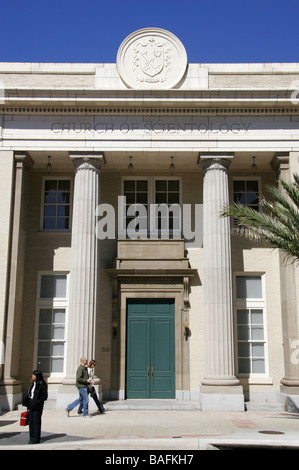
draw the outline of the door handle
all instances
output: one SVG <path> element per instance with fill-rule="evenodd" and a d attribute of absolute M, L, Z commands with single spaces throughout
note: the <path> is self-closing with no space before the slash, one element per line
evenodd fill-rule
<path fill-rule="evenodd" d="M 149 366 L 147 366 L 147 378 L 149 378 Z"/>
<path fill-rule="evenodd" d="M 151 375 L 152 379 L 154 374 L 153 373 L 153 364 L 152 366 L 151 373 Z"/>

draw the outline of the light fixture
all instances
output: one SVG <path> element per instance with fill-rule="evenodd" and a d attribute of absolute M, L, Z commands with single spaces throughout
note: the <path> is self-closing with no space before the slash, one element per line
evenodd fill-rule
<path fill-rule="evenodd" d="M 132 162 L 132 156 L 128 157 L 130 158 L 130 162 L 128 166 L 128 168 L 130 175 L 131 175 L 134 168 Z"/>
<path fill-rule="evenodd" d="M 50 171 L 52 170 L 52 166 L 50 161 L 51 157 L 52 156 L 48 156 L 48 162 L 46 167 L 48 175 L 49 175 Z"/>
<path fill-rule="evenodd" d="M 112 322 L 113 332 L 113 337 L 115 338 L 117 335 L 118 322 L 117 319 L 114 318 Z"/>
<path fill-rule="evenodd" d="M 171 160 L 172 160 L 169 168 L 171 173 L 171 175 L 173 175 L 175 168 L 175 166 L 173 162 L 174 157 L 172 156 L 171 155 Z"/>
<path fill-rule="evenodd" d="M 257 171 L 257 166 L 255 162 L 255 158 L 257 157 L 253 156 L 252 158 L 253 162 L 251 168 L 254 174 L 255 174 L 256 169 Z"/>
<path fill-rule="evenodd" d="M 187 338 L 191 336 L 191 330 L 189 328 L 189 323 L 186 317 L 185 320 L 183 324 L 184 326 L 184 333 L 185 339 L 186 341 L 189 339 Z"/>

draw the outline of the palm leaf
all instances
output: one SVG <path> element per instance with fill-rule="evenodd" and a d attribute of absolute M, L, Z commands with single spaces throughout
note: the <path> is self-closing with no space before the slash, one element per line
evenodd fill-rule
<path fill-rule="evenodd" d="M 274 247 L 282 250 L 294 261 L 299 262 L 299 176 L 294 174 L 294 182 L 290 183 L 280 181 L 285 193 L 279 192 L 279 189 L 273 186 L 268 186 L 267 189 L 273 200 L 269 201 L 263 198 L 260 205 L 260 212 L 240 204 L 232 203 L 224 209 L 221 215 L 224 217 L 234 217 L 235 223 L 237 227 L 237 233 L 246 237 L 256 242 L 269 244 Z"/>

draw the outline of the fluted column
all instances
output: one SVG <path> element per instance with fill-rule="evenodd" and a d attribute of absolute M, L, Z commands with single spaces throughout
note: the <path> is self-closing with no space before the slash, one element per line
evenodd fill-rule
<path fill-rule="evenodd" d="M 201 156 L 201 163 L 204 169 L 203 212 L 203 240 L 204 262 L 204 304 L 205 326 L 205 376 L 201 383 L 205 386 L 224 386 L 239 385 L 239 381 L 234 374 L 233 314 L 232 301 L 232 280 L 231 255 L 230 222 L 228 218 L 222 218 L 220 215 L 225 205 L 229 204 L 228 177 L 228 170 L 232 157 L 228 156 L 219 157 Z"/>
<path fill-rule="evenodd" d="M 72 232 L 71 261 L 68 327 L 68 338 L 66 380 L 74 377 L 81 357 L 86 356 L 89 360 L 95 357 L 95 336 L 97 309 L 98 255 L 98 242 L 95 231 L 96 223 L 95 211 L 99 203 L 99 183 L 100 169 L 104 162 L 104 156 L 100 154 L 71 154 L 76 172 L 75 176 L 73 209 Z"/>
<path fill-rule="evenodd" d="M 289 398 L 287 401 L 287 411 L 293 411 L 298 409 L 299 403 L 299 329 L 299 318 L 298 295 L 297 296 L 298 289 L 297 285 L 298 281 L 298 267 L 294 264 L 290 263 L 284 252 L 280 252 L 280 268 L 282 323 L 283 342 L 284 364 L 284 375 L 281 381 L 281 392 L 286 394 Z M 288 152 L 290 153 L 276 154 L 271 162 L 271 166 L 276 173 L 277 180 L 288 182 L 292 182 L 292 162 L 297 161 L 299 156 L 299 152 Z M 280 182 L 278 188 L 282 193 L 286 194 Z"/>

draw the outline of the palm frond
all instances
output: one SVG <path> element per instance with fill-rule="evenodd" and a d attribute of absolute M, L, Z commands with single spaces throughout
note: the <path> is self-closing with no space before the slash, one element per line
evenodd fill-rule
<path fill-rule="evenodd" d="M 284 189 L 286 194 L 280 192 L 278 188 L 269 185 L 267 189 L 272 198 L 272 202 L 263 198 L 260 205 L 261 210 L 257 211 L 253 209 L 237 203 L 232 203 L 224 209 L 221 215 L 224 217 L 233 217 L 238 228 L 236 232 L 256 242 L 269 244 L 274 247 L 282 250 L 294 261 L 299 262 L 299 176 L 294 174 L 294 182 L 290 183 L 281 181 L 281 184 Z"/>

